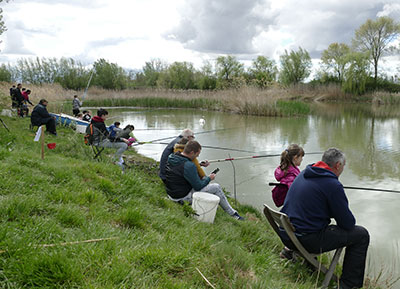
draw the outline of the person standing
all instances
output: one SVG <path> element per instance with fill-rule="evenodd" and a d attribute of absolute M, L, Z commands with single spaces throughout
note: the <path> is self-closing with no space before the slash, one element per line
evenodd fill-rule
<path fill-rule="evenodd" d="M 73 114 L 76 118 L 77 116 L 78 115 L 80 111 L 80 107 L 82 106 L 82 102 L 79 99 L 77 95 L 74 95 L 73 104 L 72 102 L 73 108 Z"/>
<path fill-rule="evenodd" d="M 307 166 L 295 179 L 288 192 L 281 212 L 286 214 L 295 228 L 297 237 L 306 250 L 317 254 L 345 247 L 345 253 L 342 272 L 339 285 L 341 289 L 359 288 L 363 287 L 366 257 L 370 239 L 368 231 L 364 227 L 356 225 L 356 221 L 349 207 L 348 201 L 342 185 L 338 179 L 342 173 L 346 162 L 344 153 L 336 148 L 331 148 L 324 152 L 321 161 Z M 285 232 L 281 231 L 280 237 L 285 245 L 291 249 L 296 249 Z M 331 217 L 336 221 L 336 225 L 330 225 Z"/>

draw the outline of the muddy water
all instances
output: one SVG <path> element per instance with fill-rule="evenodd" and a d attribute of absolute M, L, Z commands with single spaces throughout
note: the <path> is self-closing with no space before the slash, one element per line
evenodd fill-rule
<path fill-rule="evenodd" d="M 136 128 L 135 135 L 141 142 L 171 137 L 160 142 L 167 143 L 184 128 L 192 128 L 196 133 L 196 138 L 204 147 L 199 159 L 214 160 L 247 156 L 279 154 L 291 143 L 297 143 L 305 149 L 306 154 L 300 168 L 304 169 L 306 165 L 320 160 L 322 151 L 333 146 L 345 152 L 347 159 L 346 167 L 339 180 L 346 186 L 363 187 L 396 190 L 400 191 L 400 144 L 399 119 L 385 116 L 373 117 L 367 106 L 356 109 L 338 105 L 333 106 L 327 105 L 321 115 L 295 118 L 279 118 L 244 116 L 215 112 L 208 112 L 196 110 L 113 110 L 108 125 L 117 120 L 123 125 L 134 124 Z M 371 234 L 371 244 L 368 257 L 367 274 L 373 279 L 382 269 L 387 273 L 380 279 L 387 279 L 390 274 L 395 277 L 400 276 L 399 264 L 400 216 L 400 193 L 377 192 L 361 190 L 345 190 L 358 224 L 365 226 Z M 216 168 L 220 168 L 216 181 L 235 195 L 238 201 L 251 205 L 261 210 L 264 203 L 272 205 L 271 192 L 268 182 L 274 181 L 274 170 L 279 164 L 279 157 L 264 157 L 262 158 L 213 163 L 206 170 L 207 174 Z M 136 147 L 138 152 L 158 160 L 166 144 L 153 143 Z M 199 121 L 203 116 L 205 120 L 204 126 Z M 400 288 L 398 281 L 394 288 Z"/>

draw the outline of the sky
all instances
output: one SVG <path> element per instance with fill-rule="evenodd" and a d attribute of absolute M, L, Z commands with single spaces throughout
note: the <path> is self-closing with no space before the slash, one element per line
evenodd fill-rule
<path fill-rule="evenodd" d="M 101 58 L 127 69 L 140 69 L 151 59 L 160 59 L 168 64 L 177 61 L 191 61 L 198 69 L 207 61 L 212 61 L 222 55 L 232 55 L 247 65 L 258 56 L 262 55 L 279 62 L 279 58 L 285 51 L 296 50 L 301 47 L 308 51 L 316 64 L 322 53 L 333 42 L 350 44 L 356 30 L 368 19 L 385 16 L 400 20 L 400 0 L 204 0 L 18 0 L 0 3 L 3 10 L 4 20 L 8 30 L 0 36 L 0 63 L 14 62 L 18 59 L 34 57 L 65 57 L 72 58 L 88 65 Z M 392 56 L 385 61 L 388 70 L 395 70 L 400 66 L 392 64 L 399 60 L 399 56 Z"/>

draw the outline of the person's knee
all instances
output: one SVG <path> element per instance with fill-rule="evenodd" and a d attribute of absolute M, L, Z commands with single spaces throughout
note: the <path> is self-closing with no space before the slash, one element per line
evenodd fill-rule
<path fill-rule="evenodd" d="M 360 237 L 363 243 L 369 244 L 370 240 L 370 236 L 368 230 L 365 228 L 361 226 L 355 226 L 355 231 L 356 229 L 357 233 Z"/>

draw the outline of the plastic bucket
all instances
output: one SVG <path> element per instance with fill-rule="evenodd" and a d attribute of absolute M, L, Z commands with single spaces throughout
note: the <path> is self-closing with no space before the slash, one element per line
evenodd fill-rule
<path fill-rule="evenodd" d="M 209 223 L 213 223 L 220 199 L 218 196 L 212 194 L 201 192 L 194 192 L 192 198 L 193 198 L 192 205 L 193 210 L 196 212 L 195 218 L 200 221 Z"/>

